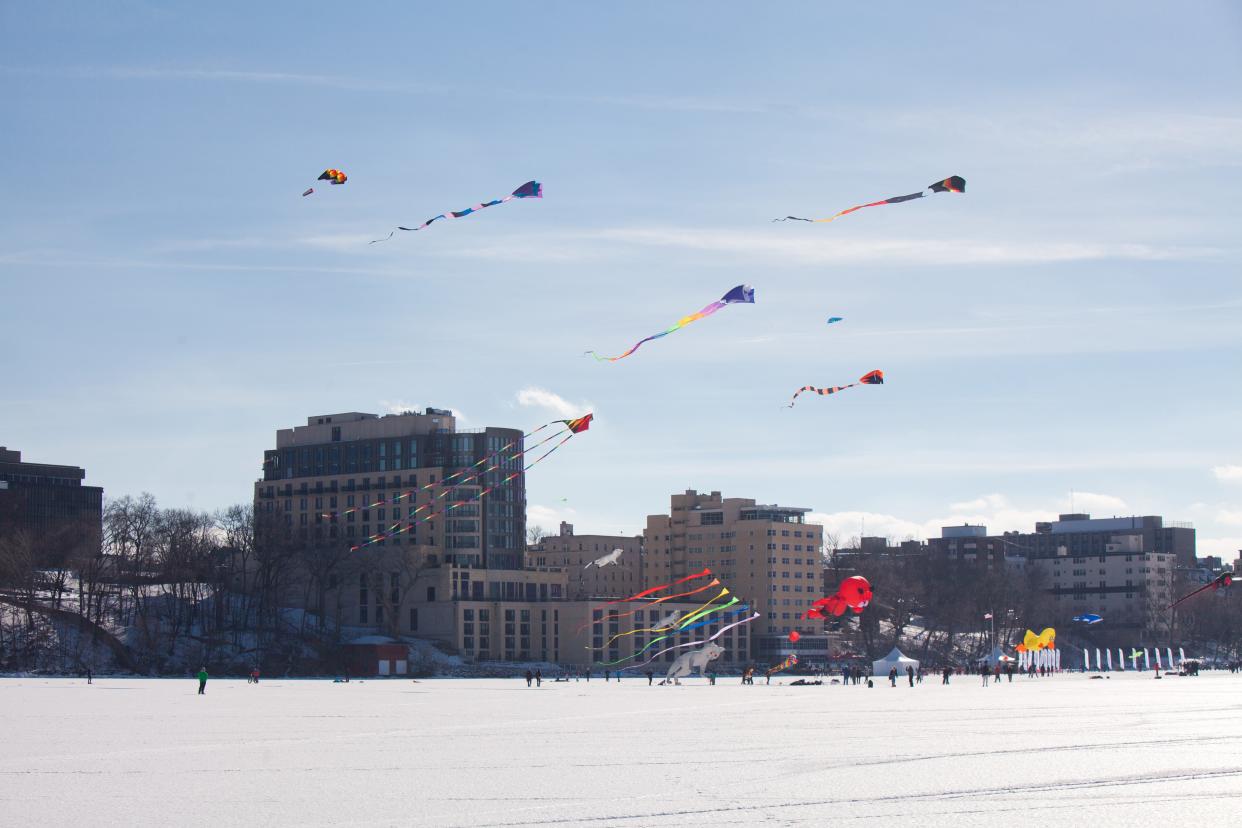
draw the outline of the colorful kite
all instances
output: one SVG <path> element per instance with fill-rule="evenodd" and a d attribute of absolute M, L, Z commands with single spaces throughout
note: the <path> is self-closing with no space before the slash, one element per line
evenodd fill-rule
<path fill-rule="evenodd" d="M 770 676 L 776 673 L 794 666 L 798 663 L 798 658 L 796 654 L 791 654 L 778 664 L 774 665 L 767 670 L 765 675 Z"/>
<path fill-rule="evenodd" d="M 594 414 L 589 413 L 576 419 L 551 421 L 524 435 L 523 440 L 559 422 L 566 427 L 533 445 L 507 455 L 504 455 L 520 441 L 515 440 L 500 449 L 485 456 L 471 466 L 446 477 L 437 483 L 431 482 L 421 487 L 404 492 L 391 500 L 393 504 L 438 485 L 444 489 L 429 502 L 410 510 L 405 518 L 397 521 L 387 530 L 370 536 L 363 542 L 351 547 L 352 552 L 412 530 L 416 524 L 426 522 L 466 505 L 480 503 L 484 497 L 532 468 L 545 459 L 575 435 L 589 429 Z M 563 438 L 539 457 L 475 494 L 469 499 L 450 503 L 439 512 L 431 511 L 420 517 L 420 513 L 433 508 L 436 500 L 442 500 L 459 486 L 466 485 L 529 453 L 558 437 Z M 385 504 L 382 496 L 377 502 L 335 513 L 328 513 L 324 516 L 329 518 Z M 493 462 L 480 469 L 488 460 Z"/>
<path fill-rule="evenodd" d="M 1092 625 L 1102 622 L 1103 618 L 1099 614 L 1088 613 L 1075 616 L 1071 619 L 1073 622 L 1082 623 L 1086 625 Z"/>
<path fill-rule="evenodd" d="M 706 569 L 700 572 L 670 583 L 649 589 L 625 599 L 618 599 L 604 603 L 610 604 L 637 601 L 675 585 L 688 581 L 708 577 L 712 578 L 709 582 L 697 588 L 683 592 L 665 595 L 651 600 L 648 604 L 641 605 L 636 609 L 626 612 L 605 615 L 593 622 L 589 620 L 578 627 L 578 632 L 594 623 L 601 623 L 605 621 L 612 621 L 631 616 L 647 606 L 658 604 L 667 601 L 696 594 L 720 585 L 720 580 L 712 576 L 711 571 Z M 665 626 L 669 621 L 667 617 L 661 621 L 660 626 Z"/>
<path fill-rule="evenodd" d="M 1017 646 L 1024 648 L 1018 652 L 1024 652 L 1028 651 L 1033 652 L 1048 649 L 1055 649 L 1055 639 L 1056 633 L 1054 628 L 1046 628 L 1038 634 L 1028 629 L 1025 633 L 1023 643 Z"/>
<path fill-rule="evenodd" d="M 728 631 L 742 625 L 752 622 L 762 616 L 759 612 L 753 612 L 750 616 L 725 626 L 708 638 L 671 646 L 661 650 L 649 656 L 648 660 L 640 664 L 628 666 L 624 669 L 639 669 L 648 665 L 666 653 L 678 649 L 712 642 Z M 750 608 L 744 604 L 725 614 L 727 616 L 732 616 L 746 611 Z M 607 663 L 606 666 L 614 665 L 629 658 Z M 691 628 L 685 627 L 683 631 Z"/>
<path fill-rule="evenodd" d="M 509 196 L 478 204 L 460 211 L 454 211 L 437 215 L 427 220 L 417 227 L 398 226 L 396 229 L 404 231 L 417 231 L 425 228 L 439 219 L 452 219 L 464 217 L 487 207 L 505 203 L 514 199 L 537 198 L 543 198 L 543 189 L 542 184 L 536 181 L 529 181 L 512 192 Z M 396 233 L 394 229 L 386 238 L 373 240 L 371 244 L 386 241 Z"/>
<path fill-rule="evenodd" d="M 924 190 L 914 193 L 859 205 L 843 210 L 830 217 L 821 219 L 814 219 L 789 216 L 782 218 L 773 219 L 773 221 L 782 221 L 792 220 L 816 223 L 830 222 L 840 217 L 864 208 L 890 204 L 894 204 L 921 198 L 926 195 L 943 192 L 965 193 L 966 181 L 960 176 L 954 176 L 934 183 Z"/>
<path fill-rule="evenodd" d="M 729 291 L 719 300 L 705 307 L 698 312 L 682 318 L 675 324 L 662 332 L 647 337 L 641 340 L 624 353 L 614 357 L 599 356 L 594 350 L 584 352 L 592 356 L 598 361 L 616 362 L 630 355 L 640 348 L 646 342 L 666 336 L 693 322 L 715 313 L 722 308 L 731 304 L 754 304 L 754 289 L 747 285 L 738 285 Z"/>
<path fill-rule="evenodd" d="M 1178 606 L 1185 601 L 1194 596 L 1207 590 L 1217 591 L 1222 587 L 1230 587 L 1233 581 L 1233 572 L 1224 572 L 1216 577 L 1213 581 L 1192 591 L 1173 602 L 1167 609 L 1172 609 Z"/>
<path fill-rule="evenodd" d="M 329 169 L 321 173 L 317 180 L 328 180 L 331 185 L 343 185 L 349 178 L 343 171 L 335 169 Z M 303 193 L 303 197 L 310 195 L 314 192 L 314 188 L 310 187 Z"/>
<path fill-rule="evenodd" d="M 833 324 L 838 322 L 843 321 L 843 317 L 837 317 L 829 317 L 826 324 Z"/>
<path fill-rule="evenodd" d="M 842 616 L 846 609 L 852 609 L 857 615 L 868 606 L 873 596 L 873 592 L 868 580 L 861 576 L 850 576 L 842 581 L 836 593 L 830 596 L 819 599 L 804 613 L 804 618 L 826 620 L 830 616 Z"/>
<path fill-rule="evenodd" d="M 798 396 L 803 392 L 812 391 L 819 395 L 830 395 L 858 385 L 875 385 L 884 384 L 884 375 L 882 370 L 874 370 L 864 375 L 855 382 L 846 385 L 823 388 L 811 386 L 803 386 L 792 396 L 790 404 L 786 407 L 793 408 Z"/>

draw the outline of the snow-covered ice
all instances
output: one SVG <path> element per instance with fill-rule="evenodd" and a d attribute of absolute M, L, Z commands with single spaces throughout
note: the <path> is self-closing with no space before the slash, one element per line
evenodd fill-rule
<path fill-rule="evenodd" d="M 1235 825 L 1242 821 L 1242 676 L 1218 673 L 1192 678 L 1117 675 L 1101 681 L 1075 674 L 981 688 L 976 677 L 956 677 L 948 688 L 932 677 L 919 687 L 792 687 L 787 683 L 742 687 L 735 678 L 650 689 L 644 679 L 559 683 L 529 689 L 519 680 L 374 680 L 362 682 L 212 680 L 200 698 L 194 680 L 36 679 L 0 679 L 0 825 L 432 825 L 436 826 L 597 825 L 613 826 L 910 824 L 1011 826 L 1180 824 Z"/>

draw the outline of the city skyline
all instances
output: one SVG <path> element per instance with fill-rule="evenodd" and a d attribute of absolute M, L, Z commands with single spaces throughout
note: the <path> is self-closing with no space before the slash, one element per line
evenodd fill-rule
<path fill-rule="evenodd" d="M 1174 10 L 1156 4 L 1042 8 L 995 14 L 983 3 L 953 10 L 775 9 L 689 5 L 647 14 L 595 9 L 443 8 L 432 18 L 399 4 L 347 23 L 281 4 L 236 14 L 205 8 L 3 8 L 0 19 L 20 33 L 0 63 L 9 198 L 0 207 L 0 348 L 9 372 L 0 401 L 0 441 L 32 462 L 80 465 L 109 498 L 151 490 L 164 504 L 210 509 L 248 501 L 273 431 L 317 414 L 440 406 L 460 412 L 462 428 L 533 426 L 594 410 L 592 431 L 528 476 L 528 522 L 551 530 L 567 519 L 583 532 L 637 534 L 673 493 L 692 488 L 808 508 L 829 533 L 927 537 L 962 521 L 1024 531 L 1060 513 L 1158 514 L 1196 524 L 1199 553 L 1233 560 L 1242 546 L 1241 303 L 1233 192 L 1242 177 L 1240 13 L 1227 2 Z M 617 353 L 741 283 L 755 286 L 756 305 L 733 307 L 613 364 L 596 364 L 581 352 Z M 854 214 L 830 225 L 771 224 L 776 215 L 825 215 L 866 200 L 905 193 L 953 173 L 966 177 L 968 192 Z M 546 194 L 373 246 L 392 227 L 503 195 L 534 177 Z M 843 384 L 879 367 L 889 382 L 781 408 L 797 386 Z M 324 167 L 345 169 L 349 183 L 299 197 Z"/>

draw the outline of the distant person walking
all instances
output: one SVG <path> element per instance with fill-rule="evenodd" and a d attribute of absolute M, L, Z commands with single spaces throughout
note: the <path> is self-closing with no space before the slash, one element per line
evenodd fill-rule
<path fill-rule="evenodd" d="M 980 671 L 982 679 L 982 686 L 987 687 L 989 683 L 990 674 L 990 670 L 985 667 L 983 667 Z"/>
<path fill-rule="evenodd" d="M 536 670 L 535 675 L 536 687 L 541 687 L 542 677 L 541 670 Z"/>
<path fill-rule="evenodd" d="M 205 689 L 209 676 L 205 666 L 203 666 L 198 673 L 197 676 L 199 682 L 198 695 L 205 695 Z"/>
<path fill-rule="evenodd" d="M 649 686 L 652 686 L 653 680 L 653 672 L 649 670 L 645 673 L 648 679 Z"/>
<path fill-rule="evenodd" d="M 950 684 L 950 677 L 952 673 L 952 668 L 947 666 L 943 670 L 942 684 L 946 685 Z"/>
<path fill-rule="evenodd" d="M 999 685 L 1001 682 L 1001 666 L 999 662 L 995 665 L 994 674 L 994 680 L 996 685 Z"/>
<path fill-rule="evenodd" d="M 915 683 L 915 674 L 913 666 L 907 666 L 906 672 L 908 677 L 909 685 L 912 689 Z"/>
<path fill-rule="evenodd" d="M 527 686 L 530 687 L 532 686 L 533 674 L 531 670 L 527 669 L 525 673 L 525 678 Z"/>
<path fill-rule="evenodd" d="M 611 671 L 605 671 L 605 677 L 606 683 L 610 681 L 611 675 Z"/>
<path fill-rule="evenodd" d="M 93 674 L 91 668 L 88 666 L 86 669 L 86 676 L 88 685 L 92 684 L 93 678 Z"/>
<path fill-rule="evenodd" d="M 895 688 L 897 679 L 897 669 L 894 665 L 890 670 L 889 675 L 890 685 Z"/>
<path fill-rule="evenodd" d="M 259 669 L 256 665 L 250 673 L 249 678 L 249 682 L 257 685 L 259 682 L 260 673 Z"/>

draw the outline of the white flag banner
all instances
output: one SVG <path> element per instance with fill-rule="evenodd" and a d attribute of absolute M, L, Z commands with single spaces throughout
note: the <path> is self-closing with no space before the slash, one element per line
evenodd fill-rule
<path fill-rule="evenodd" d="M 1083 667 L 1084 671 L 1090 671 L 1090 653 L 1085 647 L 1083 650 L 1083 659 L 1084 657 Z"/>
<path fill-rule="evenodd" d="M 1171 647 L 1166 647 L 1167 665 L 1167 669 L 1171 670 L 1175 669 L 1175 666 L 1172 653 Z"/>
<path fill-rule="evenodd" d="M 1152 648 L 1155 656 L 1156 666 L 1157 670 L 1163 670 L 1164 668 L 1161 660 L 1159 648 Z"/>
<path fill-rule="evenodd" d="M 1107 664 L 1107 668 L 1110 673 L 1113 669 L 1111 655 L 1111 650 L 1106 650 L 1105 652 Z"/>
<path fill-rule="evenodd" d="M 1124 651 L 1122 648 L 1118 648 L 1119 662 L 1119 670 L 1123 672 L 1125 671 L 1124 663 L 1125 659 Z"/>
<path fill-rule="evenodd" d="M 1100 650 L 1097 648 L 1095 652 L 1096 668 L 1097 672 L 1103 670 L 1103 666 L 1101 654 Z"/>
<path fill-rule="evenodd" d="M 1151 670 L 1151 663 L 1149 653 L 1146 647 L 1145 649 L 1144 647 L 1143 654 L 1145 665 L 1144 670 Z"/>
<path fill-rule="evenodd" d="M 1179 647 L 1179 659 L 1180 663 L 1184 666 L 1185 660 L 1184 648 Z"/>

